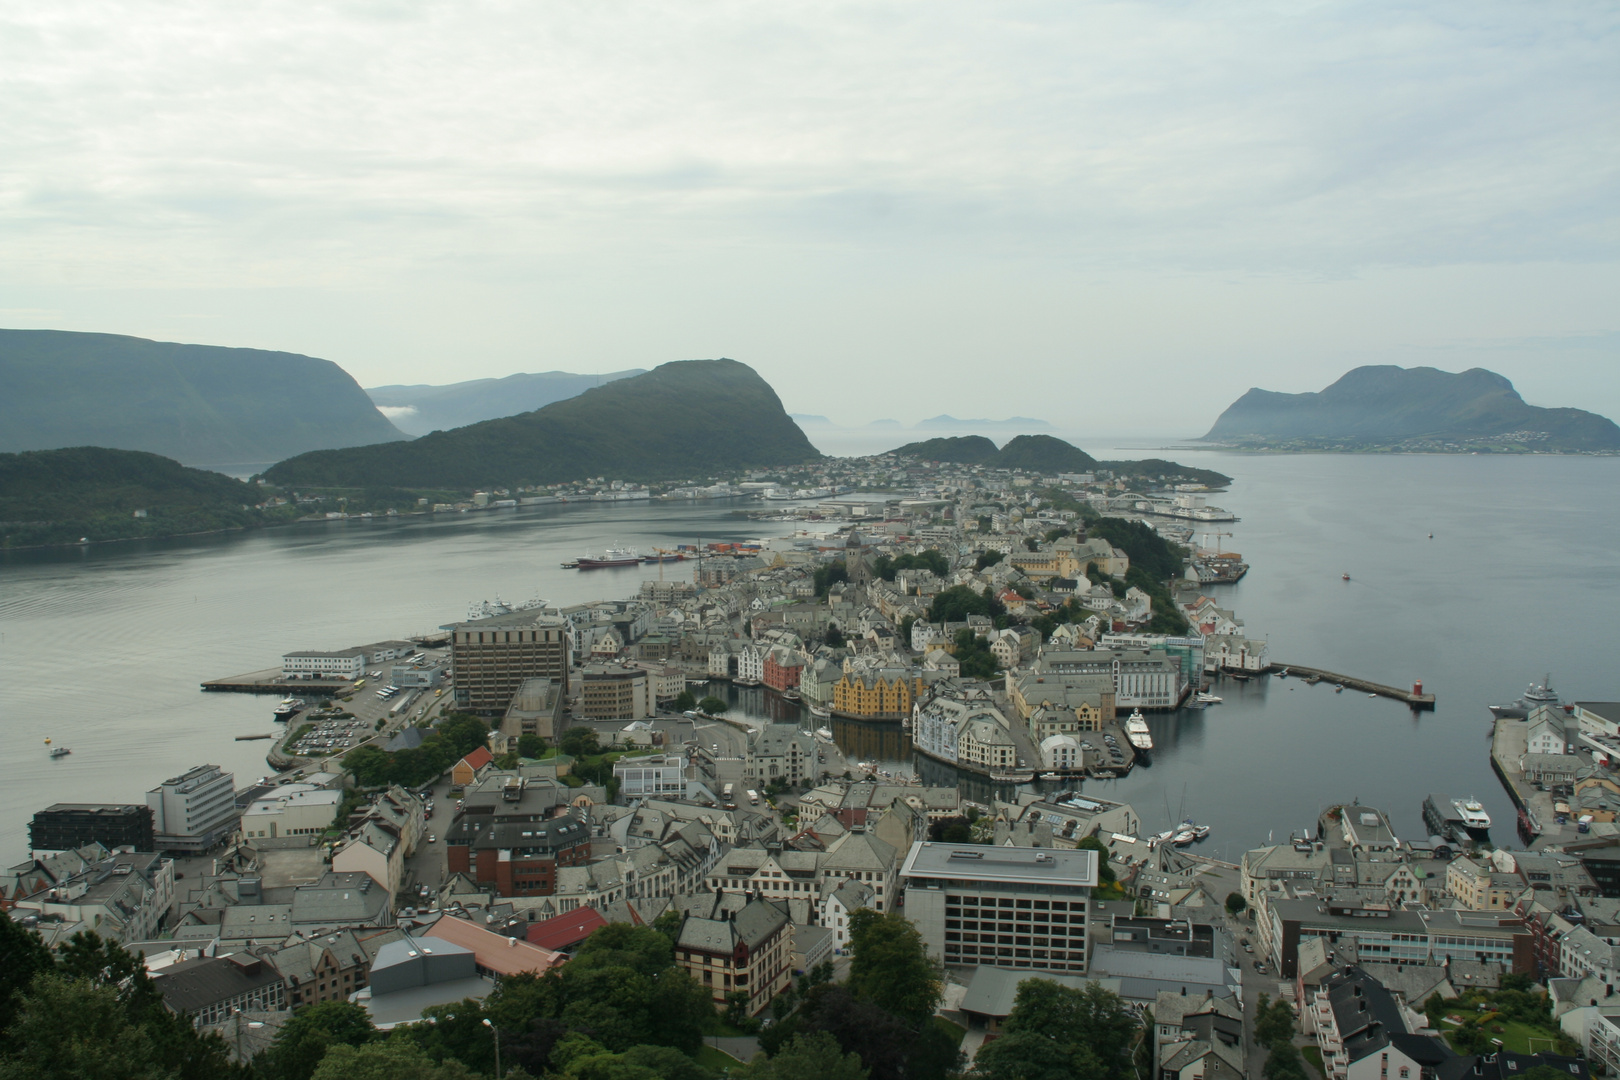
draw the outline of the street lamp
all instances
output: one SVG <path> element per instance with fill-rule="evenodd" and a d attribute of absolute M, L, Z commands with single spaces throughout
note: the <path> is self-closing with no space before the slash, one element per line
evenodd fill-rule
<path fill-rule="evenodd" d="M 490 1019 L 485 1018 L 480 1022 L 491 1030 L 494 1041 L 495 1061 L 495 1076 L 496 1080 L 500 1080 L 502 1073 L 500 1057 L 499 1032 Z"/>

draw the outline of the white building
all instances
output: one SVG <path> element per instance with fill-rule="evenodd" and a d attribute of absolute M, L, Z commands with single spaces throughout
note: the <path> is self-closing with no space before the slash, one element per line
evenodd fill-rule
<path fill-rule="evenodd" d="M 682 798 L 686 791 L 686 760 L 680 753 L 622 758 L 614 763 L 613 774 L 620 782 L 620 794 L 626 798 L 657 797 Z"/>
<path fill-rule="evenodd" d="M 340 791 L 300 783 L 281 786 L 253 802 L 244 812 L 241 819 L 242 836 L 247 839 L 270 838 L 305 835 L 319 835 L 332 827 L 337 808 L 343 796 Z"/>
<path fill-rule="evenodd" d="M 285 677 L 307 677 L 324 676 L 345 679 L 358 679 L 363 674 L 367 660 L 367 654 L 362 648 L 334 652 L 307 650 L 285 654 L 283 658 L 282 670 Z"/>
<path fill-rule="evenodd" d="M 736 682 L 746 685 L 760 685 L 764 680 L 764 663 L 769 647 L 749 644 L 738 650 L 737 657 Z"/>
<path fill-rule="evenodd" d="M 1083 758 L 1079 742 L 1069 735 L 1060 733 L 1049 736 L 1041 742 L 1040 747 L 1043 769 L 1072 770 L 1082 768 Z"/>
<path fill-rule="evenodd" d="M 239 819 L 235 804 L 234 776 L 215 765 L 200 765 L 176 777 L 169 779 L 147 793 L 147 804 L 153 811 L 155 843 L 159 850 L 190 851 L 200 852 L 211 848 L 229 833 Z"/>

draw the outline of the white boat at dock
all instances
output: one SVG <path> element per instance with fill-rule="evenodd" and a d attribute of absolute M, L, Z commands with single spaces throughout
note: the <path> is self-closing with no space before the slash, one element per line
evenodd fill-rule
<path fill-rule="evenodd" d="M 1137 708 L 1126 721 L 1124 729 L 1128 739 L 1134 748 L 1140 751 L 1150 751 L 1154 746 L 1149 727 L 1141 711 Z"/>
<path fill-rule="evenodd" d="M 1221 704 L 1224 700 L 1215 694 L 1202 691 L 1195 695 L 1195 702 L 1202 705 Z"/>

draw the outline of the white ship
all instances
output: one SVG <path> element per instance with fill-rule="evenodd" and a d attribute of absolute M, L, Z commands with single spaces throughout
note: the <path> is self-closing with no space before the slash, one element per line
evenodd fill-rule
<path fill-rule="evenodd" d="M 1147 722 L 1139 709 L 1132 713 L 1125 723 L 1125 732 L 1133 747 L 1140 751 L 1147 751 L 1153 749 L 1153 742 Z"/>
<path fill-rule="evenodd" d="M 1218 704 L 1222 703 L 1223 699 L 1216 695 L 1206 692 L 1199 692 L 1195 697 L 1196 702 L 1203 705 Z"/>
<path fill-rule="evenodd" d="M 1465 799 L 1454 799 L 1452 804 L 1465 829 L 1472 831 L 1477 830 L 1481 831 L 1488 830 L 1491 824 L 1491 819 L 1478 799 L 1470 797 Z"/>

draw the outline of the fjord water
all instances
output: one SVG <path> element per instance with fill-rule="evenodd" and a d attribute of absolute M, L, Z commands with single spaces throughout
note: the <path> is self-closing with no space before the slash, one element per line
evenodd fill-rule
<path fill-rule="evenodd" d="M 1266 455 L 1105 448 L 1099 457 L 1167 456 L 1235 476 L 1231 489 L 1211 499 L 1242 517 L 1219 542 L 1254 565 L 1245 581 L 1213 592 L 1270 643 L 1273 658 L 1402 686 L 1420 677 L 1439 700 L 1435 712 L 1415 714 L 1399 703 L 1280 679 L 1220 685 L 1225 705 L 1149 718 L 1157 745 L 1152 765 L 1117 781 L 1088 782 L 1086 792 L 1131 801 L 1151 829 L 1188 815 L 1215 827 L 1202 851 L 1225 856 L 1313 823 L 1323 805 L 1357 798 L 1388 811 L 1402 837 L 1421 835 L 1419 807 L 1429 790 L 1483 798 L 1499 842 L 1512 843 L 1514 813 L 1488 761 L 1489 703 L 1510 700 L 1549 670 L 1565 700 L 1620 700 L 1611 629 L 1620 600 L 1620 459 L 1534 457 Z M 580 504 L 431 519 L 323 523 L 248 534 L 0 555 L 0 762 L 0 857 L 22 858 L 29 815 L 53 801 L 139 801 L 147 788 L 195 763 L 218 762 L 246 781 L 264 773 L 265 742 L 233 742 L 235 735 L 272 731 L 269 697 L 200 693 L 200 681 L 273 665 L 287 648 L 336 647 L 422 631 L 462 618 L 473 600 L 546 598 L 557 603 L 630 595 L 657 567 L 583 573 L 558 569 L 561 561 L 621 543 L 640 547 L 781 533 L 786 527 L 731 518 L 729 504 Z M 850 754 L 885 759 L 905 746 L 898 726 L 840 722 L 831 726 Z M 75 751 L 59 761 L 46 758 L 47 735 Z M 930 782 L 954 778 L 954 772 L 927 767 Z"/>

